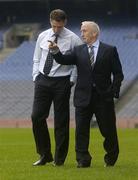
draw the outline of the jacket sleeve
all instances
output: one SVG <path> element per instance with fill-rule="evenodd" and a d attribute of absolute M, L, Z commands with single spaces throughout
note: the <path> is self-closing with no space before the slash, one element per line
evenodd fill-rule
<path fill-rule="evenodd" d="M 124 79 L 123 70 L 122 72 L 122 67 L 119 57 L 116 47 L 113 48 L 113 53 L 112 53 L 113 55 L 111 59 L 112 59 L 112 68 L 113 78 L 113 82 L 112 87 L 114 95 L 115 98 L 119 98 L 119 94 L 122 80 Z"/>
<path fill-rule="evenodd" d="M 73 65 L 70 78 L 70 83 L 71 81 L 74 85 L 76 83 L 77 75 L 77 69 L 75 65 Z"/>
<path fill-rule="evenodd" d="M 64 55 L 59 51 L 55 54 L 53 54 L 53 56 L 56 62 L 63 65 L 76 65 L 76 63 L 75 52 L 73 51 L 69 51 L 65 54 Z"/>

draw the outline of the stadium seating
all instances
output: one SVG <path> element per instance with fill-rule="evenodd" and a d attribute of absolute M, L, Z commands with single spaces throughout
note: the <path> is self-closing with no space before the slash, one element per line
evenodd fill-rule
<path fill-rule="evenodd" d="M 4 34 L 3 30 L 0 30 L 0 49 L 4 48 L 3 47 L 3 32 Z"/>
<path fill-rule="evenodd" d="M 30 80 L 32 79 L 31 75 L 32 69 L 32 61 L 33 53 L 35 45 L 35 42 L 28 42 L 26 41 L 20 45 L 13 54 L 12 54 L 7 58 L 5 60 L 1 65 L 0 63 L 0 80 L 5 80 L 3 81 L 10 80 Z"/>
<path fill-rule="evenodd" d="M 32 40 L 31 42 L 25 41 L 16 49 L 16 51 L 3 61 L 0 65 L 0 86 L 2 87 L 0 91 L 0 97 L 2 104 L 0 113 L 1 117 L 8 116 L 8 117 L 15 116 L 18 118 L 25 117 L 30 117 L 32 105 L 33 94 L 32 71 L 32 63 L 33 55 L 35 44 Z M 137 71 L 138 63 L 138 47 L 137 30 L 137 26 L 132 24 L 133 25 L 127 24 L 107 24 L 105 25 L 102 21 L 100 24 L 101 29 L 101 33 L 100 38 L 103 42 L 111 44 L 117 47 L 121 61 L 123 69 L 124 75 L 124 79 L 121 90 L 121 95 L 128 89 L 138 76 L 138 69 Z M 74 25 L 69 28 L 80 36 L 79 28 Z M 12 110 L 14 106 L 14 111 Z M 8 99 L 6 102 L 6 98 Z M 72 112 L 72 116 L 74 116 Z M 72 99 L 71 102 L 72 105 Z"/>

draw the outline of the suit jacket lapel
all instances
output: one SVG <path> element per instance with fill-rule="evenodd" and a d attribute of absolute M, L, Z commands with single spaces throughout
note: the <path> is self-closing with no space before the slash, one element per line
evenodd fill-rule
<path fill-rule="evenodd" d="M 84 56 L 84 60 L 88 67 L 91 72 L 92 68 L 90 61 L 90 58 L 87 45 L 85 43 L 83 46 L 82 55 Z"/>
<path fill-rule="evenodd" d="M 88 49 L 86 44 L 84 44 L 83 47 L 83 52 L 86 54 L 84 55 L 88 55 L 89 57 Z"/>
<path fill-rule="evenodd" d="M 89 56 L 88 48 L 86 44 L 83 45 L 82 53 L 84 57 L 85 63 L 86 61 L 88 65 L 90 65 Z"/>
<path fill-rule="evenodd" d="M 103 55 L 104 53 L 104 48 L 105 50 L 104 45 L 102 42 L 100 42 L 97 54 L 95 65 L 96 65 Z"/>
<path fill-rule="evenodd" d="M 82 56 L 84 56 L 84 60 L 86 64 L 87 62 L 88 67 L 89 65 L 89 67 L 91 71 L 91 66 L 89 58 L 89 54 L 87 45 L 85 43 L 82 47 Z M 103 55 L 104 53 L 105 48 L 103 43 L 101 42 L 100 42 L 98 50 L 95 64 L 93 68 L 95 68 L 96 65 L 99 61 Z"/>

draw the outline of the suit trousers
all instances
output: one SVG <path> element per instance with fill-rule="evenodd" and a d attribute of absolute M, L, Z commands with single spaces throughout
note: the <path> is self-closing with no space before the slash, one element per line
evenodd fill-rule
<path fill-rule="evenodd" d="M 32 120 L 33 132 L 36 145 L 37 152 L 41 155 L 46 155 L 48 159 L 52 157 L 51 148 L 51 142 L 46 119 L 48 118 L 51 105 L 53 102 L 54 110 L 54 128 L 55 146 L 55 150 L 54 161 L 57 163 L 64 163 L 65 159 L 67 155 L 69 143 L 69 110 L 70 86 L 70 80 L 69 76 L 63 77 L 47 77 L 42 74 L 39 74 L 36 78 L 35 85 L 34 100 L 32 114 Z"/>
<path fill-rule="evenodd" d="M 104 97 L 100 95 L 95 91 L 97 90 L 93 90 L 92 93 L 91 99 L 89 105 L 86 107 L 76 107 L 76 113 L 75 111 L 76 119 L 76 158 L 78 162 L 87 163 L 91 162 L 91 160 L 92 156 L 90 154 L 88 150 L 89 146 L 90 130 L 90 122 L 92 118 L 93 114 L 95 114 L 99 129 L 104 139 L 103 145 L 106 152 L 105 157 L 104 155 L 104 160 L 106 164 L 114 165 L 118 157 L 119 151 L 118 140 L 116 126 L 116 119 L 114 107 L 114 102 L 112 97 Z"/>

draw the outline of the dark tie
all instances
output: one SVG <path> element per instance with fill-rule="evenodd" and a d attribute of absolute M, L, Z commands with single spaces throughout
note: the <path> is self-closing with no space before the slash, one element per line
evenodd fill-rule
<path fill-rule="evenodd" d="M 88 47 L 89 49 L 90 62 L 91 66 L 93 66 L 94 62 L 94 46 L 90 46 Z"/>
<path fill-rule="evenodd" d="M 49 74 L 51 69 L 53 65 L 53 57 L 51 53 L 50 54 L 50 50 L 49 49 L 47 56 L 44 68 L 44 70 L 43 70 L 45 75 L 48 75 Z M 58 34 L 53 35 L 55 36 L 54 42 L 57 43 L 58 35 Z"/>

